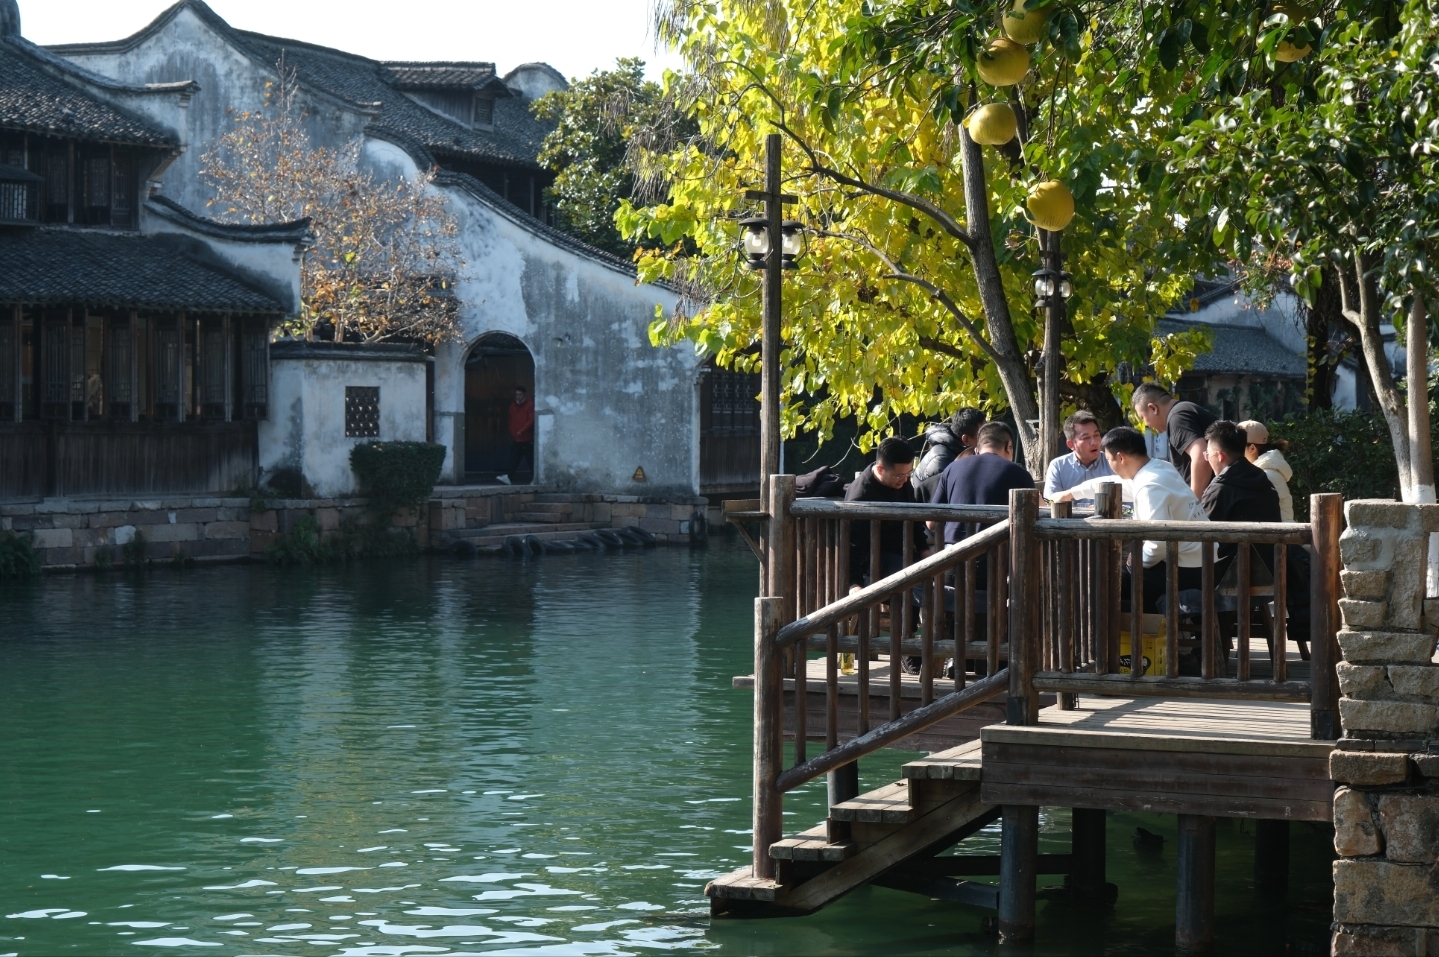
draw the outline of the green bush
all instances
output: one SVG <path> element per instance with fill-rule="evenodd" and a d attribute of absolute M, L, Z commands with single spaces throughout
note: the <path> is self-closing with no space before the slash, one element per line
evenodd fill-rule
<path fill-rule="evenodd" d="M 317 519 L 313 515 L 305 514 L 288 531 L 276 535 L 266 550 L 268 562 L 283 566 L 302 566 L 340 564 L 359 559 L 379 559 L 411 556 L 420 553 L 418 543 L 408 531 L 391 529 L 383 525 L 360 525 L 353 521 L 348 521 L 328 535 L 323 534 Z"/>
<path fill-rule="evenodd" d="M 446 453 L 446 447 L 438 444 L 411 442 L 377 442 L 358 445 L 351 451 L 350 464 L 359 482 L 361 494 L 369 500 L 368 508 L 381 523 L 387 524 L 396 513 L 405 508 L 415 508 L 428 501 L 440 474 Z"/>
<path fill-rule="evenodd" d="M 1398 474 L 1390 435 L 1381 414 L 1318 410 L 1313 412 L 1295 414 L 1270 425 L 1272 436 L 1289 442 L 1285 457 L 1295 474 L 1288 484 L 1293 497 L 1297 520 L 1307 520 L 1310 494 L 1339 491 L 1347 500 L 1365 498 L 1397 498 L 1399 491 Z M 1435 449 L 1439 447 L 1439 411 L 1431 406 L 1431 434 Z"/>
<path fill-rule="evenodd" d="M 40 557 L 33 544 L 33 536 L 28 534 L 22 535 L 12 532 L 0 532 L 0 580 L 12 578 L 26 578 L 39 573 L 41 569 Z"/>

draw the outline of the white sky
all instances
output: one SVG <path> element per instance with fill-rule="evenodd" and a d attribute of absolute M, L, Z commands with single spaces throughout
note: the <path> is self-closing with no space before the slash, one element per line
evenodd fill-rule
<path fill-rule="evenodd" d="M 212 9 L 235 27 L 330 46 L 378 59 L 494 61 L 501 75 L 521 62 L 546 61 L 570 79 L 611 66 L 618 57 L 637 56 L 647 61 L 650 75 L 657 80 L 665 67 L 678 67 L 674 54 L 656 54 L 651 19 L 652 0 L 328 0 L 207 0 Z M 120 39 L 140 29 L 171 5 L 174 0 L 19 0 L 23 36 L 40 45 Z"/>

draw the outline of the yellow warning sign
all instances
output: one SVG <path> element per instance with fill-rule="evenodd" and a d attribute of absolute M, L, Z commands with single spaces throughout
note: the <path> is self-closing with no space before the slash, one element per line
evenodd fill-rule
<path fill-rule="evenodd" d="M 631 479 L 636 482 L 644 482 L 648 480 L 642 467 L 637 467 Z"/>

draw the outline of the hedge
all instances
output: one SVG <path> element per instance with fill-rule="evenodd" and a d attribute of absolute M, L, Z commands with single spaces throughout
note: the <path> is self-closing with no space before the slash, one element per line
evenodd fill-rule
<path fill-rule="evenodd" d="M 358 445 L 351 450 L 350 464 L 359 482 L 361 494 L 369 500 L 369 508 L 379 521 L 387 523 L 396 513 L 405 508 L 416 508 L 428 500 L 439 477 L 446 454 L 446 447 L 438 444 L 414 442 L 377 442 Z"/>

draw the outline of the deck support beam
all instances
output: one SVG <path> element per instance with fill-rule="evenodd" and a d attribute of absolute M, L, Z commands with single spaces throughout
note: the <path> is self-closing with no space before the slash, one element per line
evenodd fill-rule
<path fill-rule="evenodd" d="M 1181 813 L 1178 817 L 1178 846 L 1176 908 L 1176 950 L 1186 954 L 1207 953 L 1212 949 L 1214 938 L 1216 821 L 1214 817 Z"/>
<path fill-rule="evenodd" d="M 1261 819 L 1256 822 L 1254 873 L 1255 886 L 1261 897 L 1272 903 L 1282 903 L 1287 893 L 1289 874 L 1290 829 L 1288 820 L 1273 820 Z"/>
<path fill-rule="evenodd" d="M 1076 901 L 1089 904 L 1103 903 L 1106 898 L 1106 830 L 1107 822 L 1106 811 L 1101 809 L 1073 808 L 1072 813 L 1072 849 L 1073 869 L 1070 876 L 1070 886 Z"/>
<path fill-rule="evenodd" d="M 854 799 L 859 796 L 859 762 L 853 761 L 826 773 L 828 804 L 832 807 L 837 804 Z"/>
<path fill-rule="evenodd" d="M 1002 825 L 999 896 L 998 905 L 998 928 L 1002 941 L 1027 941 L 1033 939 L 1035 932 L 1038 859 L 1039 807 L 1030 805 L 1004 805 L 1002 812 Z"/>

